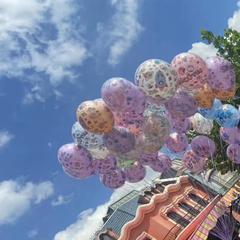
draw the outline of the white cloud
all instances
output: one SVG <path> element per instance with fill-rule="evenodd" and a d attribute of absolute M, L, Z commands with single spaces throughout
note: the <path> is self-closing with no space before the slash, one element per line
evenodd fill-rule
<path fill-rule="evenodd" d="M 23 215 L 30 209 L 32 205 L 39 204 L 53 195 L 54 191 L 53 184 L 48 181 L 35 184 L 31 182 L 28 182 L 24 184 L 17 181 L 9 180 L 7 181 L 0 182 L 0 225 L 5 224 L 13 223 L 14 222 Z"/>
<path fill-rule="evenodd" d="M 0 149 L 4 147 L 8 144 L 10 143 L 10 142 L 14 137 L 14 135 L 13 135 L 7 131 L 0 131 Z"/>
<path fill-rule="evenodd" d="M 102 219 L 105 215 L 107 211 L 109 205 L 111 204 L 132 190 L 137 189 L 139 190 L 150 183 L 152 179 L 154 179 L 160 175 L 148 168 L 146 177 L 143 181 L 133 184 L 129 184 L 131 183 L 126 184 L 122 187 L 114 191 L 109 200 L 105 203 L 99 206 L 94 210 L 90 209 L 83 211 L 79 216 L 76 222 L 67 227 L 65 230 L 59 232 L 55 235 L 54 240 L 65 240 L 82 239 L 87 240 L 92 238 L 94 233 L 98 230 L 102 223 Z"/>
<path fill-rule="evenodd" d="M 197 54 L 199 56 L 205 60 L 209 57 L 216 56 L 217 52 L 217 49 L 211 44 L 207 44 L 200 42 L 196 42 L 198 43 L 193 43 L 192 45 L 192 49 L 189 50 L 189 52 Z"/>
<path fill-rule="evenodd" d="M 27 235 L 29 239 L 30 238 L 31 240 L 31 238 L 35 238 L 38 234 L 39 233 L 37 229 L 33 229 L 29 231 Z"/>
<path fill-rule="evenodd" d="M 51 205 L 54 206 L 59 206 L 69 203 L 72 199 L 72 195 L 65 196 L 61 195 L 59 195 L 56 199 L 52 200 Z"/>
<path fill-rule="evenodd" d="M 26 97 L 27 101 L 38 100 L 42 101 L 46 97 L 44 93 L 48 85 L 57 86 L 66 79 L 71 80 L 76 78 L 76 71 L 74 68 L 80 66 L 88 56 L 85 42 L 82 36 L 82 28 L 80 25 L 78 1 L 72 0 L 26 0 L 22 1 L 16 0 L 0 0 L 0 43 L 1 47 L 0 62 L 0 74 L 12 77 L 18 77 L 30 84 L 30 92 Z"/>
<path fill-rule="evenodd" d="M 236 11 L 235 11 L 232 17 L 230 19 L 229 17 L 228 23 L 228 27 L 232 29 L 240 32 L 240 9 Z M 239 8 L 240 6 L 240 1 L 237 4 Z"/>
<path fill-rule="evenodd" d="M 142 0 L 138 1 L 134 0 L 111 0 L 111 5 L 116 10 L 111 20 L 111 24 L 109 26 L 105 26 L 100 24 L 98 25 L 98 29 L 101 33 L 101 44 L 108 47 L 110 46 L 109 50 L 108 63 L 112 65 L 115 65 L 119 63 L 120 59 L 132 46 L 139 36 L 143 29 L 140 23 L 138 18 L 139 12 L 139 7 L 142 1 Z"/>

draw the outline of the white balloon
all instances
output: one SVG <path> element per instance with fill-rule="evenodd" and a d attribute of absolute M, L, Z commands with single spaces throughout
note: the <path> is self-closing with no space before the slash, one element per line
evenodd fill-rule
<path fill-rule="evenodd" d="M 213 120 L 203 117 L 200 113 L 198 113 L 194 114 L 190 119 L 192 126 L 192 127 L 197 133 L 204 134 L 210 134 L 213 127 Z"/>

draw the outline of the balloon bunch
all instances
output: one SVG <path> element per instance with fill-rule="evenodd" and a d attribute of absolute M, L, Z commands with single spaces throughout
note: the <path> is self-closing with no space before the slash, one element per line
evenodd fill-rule
<path fill-rule="evenodd" d="M 236 86 L 235 81 L 235 73 L 231 63 L 220 57 L 209 58 L 206 62 L 197 55 L 190 53 L 183 53 L 176 56 L 170 64 L 162 60 L 152 59 L 143 62 L 138 68 L 135 75 L 135 84 L 123 78 L 113 78 L 106 81 L 103 85 L 101 91 L 101 99 L 86 101 L 80 104 L 77 110 L 77 121 L 72 128 L 73 143 L 63 145 L 58 152 L 58 159 L 65 172 L 71 176 L 79 179 L 83 179 L 98 173 L 101 181 L 106 186 L 112 188 L 121 187 L 126 181 L 132 183 L 140 181 L 145 177 L 146 172 L 145 165 L 161 173 L 170 169 L 172 161 L 169 155 L 162 150 L 167 148 L 172 154 L 182 153 L 184 166 L 193 173 L 199 173 L 203 170 L 208 159 L 213 159 L 216 149 L 215 142 L 208 136 L 212 130 L 214 120 L 221 126 L 220 134 L 223 140 L 230 144 L 227 150 L 228 157 L 233 161 L 240 164 L 240 131 L 237 127 L 240 119 L 240 113 L 235 107 L 229 104 L 222 104 L 221 100 L 227 100 L 234 95 Z M 193 130 L 199 134 L 190 140 L 187 133 Z"/>

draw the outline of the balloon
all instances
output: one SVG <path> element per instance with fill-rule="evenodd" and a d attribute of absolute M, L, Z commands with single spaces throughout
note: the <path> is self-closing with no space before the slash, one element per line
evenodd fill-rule
<path fill-rule="evenodd" d="M 219 110 L 216 115 L 215 119 L 218 123 L 220 126 L 228 128 L 233 128 L 237 126 L 239 122 L 240 118 L 240 114 L 238 110 L 233 106 L 229 104 L 224 104 Z"/>
<path fill-rule="evenodd" d="M 58 153 L 58 159 L 60 163 L 64 168 L 64 169 L 69 175 L 82 179 L 87 177 L 92 174 L 94 173 L 92 166 L 92 159 L 91 155 L 88 150 L 80 146 L 76 146 L 76 145 L 72 143 L 70 144 L 66 144 L 59 148 Z"/>
<path fill-rule="evenodd" d="M 190 118 L 190 119 L 192 126 L 192 127 L 197 133 L 202 134 L 210 134 L 212 130 L 213 126 L 213 121 L 210 119 L 204 118 L 200 113 L 196 113 L 195 115 Z"/>
<path fill-rule="evenodd" d="M 236 77 L 233 65 L 227 60 L 223 58 L 218 56 L 216 56 L 208 58 L 206 62 L 209 70 L 209 75 L 208 82 L 210 86 L 214 91 L 214 92 L 218 94 L 217 98 L 218 98 L 222 100 L 226 100 L 225 96 L 222 95 L 224 94 L 219 94 L 219 92 L 224 91 L 231 92 L 235 92 L 236 78 Z"/>
<path fill-rule="evenodd" d="M 233 89 L 232 89 L 228 91 L 221 90 L 217 91 L 214 91 L 215 97 L 221 100 L 227 100 L 233 98 L 235 96 L 235 92 L 236 92 L 235 88 Z"/>
<path fill-rule="evenodd" d="M 143 92 L 131 82 L 126 80 L 122 78 L 111 78 L 104 83 L 101 90 L 102 96 L 103 99 L 109 108 L 114 112 L 123 112 L 127 111 L 128 112 L 143 113 L 145 106 L 145 97 Z"/>
<path fill-rule="evenodd" d="M 222 105 L 221 101 L 217 99 L 215 99 L 212 107 L 210 108 L 202 108 L 198 109 L 198 112 L 204 117 L 208 119 L 215 119 L 216 116 L 219 110 L 221 109 Z"/>
<path fill-rule="evenodd" d="M 227 155 L 230 160 L 237 164 L 240 164 L 240 144 L 230 144 L 227 149 Z"/>
<path fill-rule="evenodd" d="M 187 90 L 188 91 L 192 91 L 199 88 L 202 88 L 207 81 L 208 75 L 208 69 L 206 64 L 203 60 L 203 59 L 196 55 L 191 53 L 182 53 L 178 55 L 172 60 L 171 66 L 177 73 L 180 87 Z"/>
<path fill-rule="evenodd" d="M 150 166 L 154 171 L 161 172 L 161 173 L 166 171 L 170 170 L 172 163 L 170 158 L 165 154 L 161 152 L 158 152 L 158 156 L 156 160 L 151 162 Z"/>
<path fill-rule="evenodd" d="M 114 189 L 121 187 L 125 182 L 126 177 L 124 173 L 120 170 L 113 170 L 113 171 L 107 174 L 100 175 L 100 179 L 103 184 L 107 187 Z"/>
<path fill-rule="evenodd" d="M 215 142 L 213 140 L 206 136 L 201 135 L 193 138 L 191 144 L 192 149 L 198 156 L 203 157 L 209 157 L 213 156 L 216 150 Z"/>
<path fill-rule="evenodd" d="M 198 107 L 205 108 L 211 108 L 213 104 L 215 96 L 213 91 L 208 84 L 203 84 L 205 85 L 201 88 L 197 89 L 194 90 L 193 96 L 197 103 Z"/>
<path fill-rule="evenodd" d="M 107 133 L 111 132 L 114 124 L 114 120 L 113 115 L 112 113 L 104 102 L 104 101 L 100 99 L 92 101 L 86 101 L 79 105 L 78 109 L 77 110 L 77 119 L 84 129 L 90 132 L 98 134 Z"/>
<path fill-rule="evenodd" d="M 175 153 L 178 153 L 186 150 L 188 146 L 188 139 L 186 135 L 187 134 L 181 133 L 183 134 L 179 133 L 174 132 L 173 134 L 172 132 L 166 141 L 166 147 L 171 151 Z"/>
<path fill-rule="evenodd" d="M 186 168 L 191 172 L 194 173 L 200 173 L 204 168 L 206 162 L 206 158 L 203 158 L 199 156 L 192 150 L 187 150 L 189 151 L 186 151 L 183 157 L 183 163 Z"/>
<path fill-rule="evenodd" d="M 72 134 L 74 141 L 76 144 L 84 147 L 89 150 L 89 151 L 95 159 L 96 158 L 105 158 L 109 153 L 109 152 L 105 146 L 103 140 L 103 136 L 101 135 L 90 133 L 85 130 L 78 122 L 77 122 L 73 124 L 72 129 Z"/>
<path fill-rule="evenodd" d="M 229 144 L 240 144 L 240 129 L 238 128 L 225 128 L 221 127 L 220 130 L 220 135 L 223 141 L 224 141 Z"/>
<path fill-rule="evenodd" d="M 157 102 L 165 101 L 166 100 L 173 96 L 176 91 L 178 83 L 178 81 L 176 73 L 167 62 L 161 60 L 155 59 L 151 59 L 142 63 L 138 68 L 135 74 L 135 79 L 136 85 L 138 85 L 148 97 L 150 99 L 152 99 Z"/>
<path fill-rule="evenodd" d="M 113 156 L 110 155 L 104 159 L 95 159 L 93 162 L 94 167 L 96 172 L 102 174 L 106 174 L 116 169 L 116 158 Z"/>
<path fill-rule="evenodd" d="M 107 134 L 104 135 L 104 142 L 107 148 L 111 151 L 118 153 L 126 153 L 130 151 L 134 148 L 135 144 L 135 137 L 128 129 L 121 127 L 115 127 L 112 131 L 111 133 Z"/>
<path fill-rule="evenodd" d="M 143 178 L 144 180 L 145 174 L 146 176 L 146 171 L 145 167 L 144 167 L 138 163 L 135 164 L 131 167 L 130 168 L 126 168 L 124 171 L 126 176 L 126 180 L 131 183 L 135 183 L 141 181 Z"/>
<path fill-rule="evenodd" d="M 169 118 L 172 130 L 172 131 L 180 133 L 186 133 L 190 126 L 190 122 L 188 118 L 173 118 L 170 116 Z"/>
<path fill-rule="evenodd" d="M 166 101 L 165 105 L 172 118 L 184 118 L 192 116 L 197 110 L 197 104 L 193 97 L 186 92 L 182 91 L 178 91 L 167 103 Z"/>
<path fill-rule="evenodd" d="M 150 166 L 152 162 L 157 161 L 158 157 L 158 152 L 153 152 L 155 153 L 146 153 L 142 154 L 139 160 L 139 162 L 143 165 L 148 165 Z"/>

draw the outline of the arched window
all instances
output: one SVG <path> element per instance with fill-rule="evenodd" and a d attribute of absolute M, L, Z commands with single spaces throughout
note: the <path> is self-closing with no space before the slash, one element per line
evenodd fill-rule
<path fill-rule="evenodd" d="M 182 225 L 180 226 L 186 227 L 190 222 L 186 219 L 177 213 L 173 211 L 169 211 L 167 214 L 168 217 L 178 224 Z"/>
<path fill-rule="evenodd" d="M 199 214 L 199 210 L 196 209 L 190 205 L 185 202 L 180 202 L 178 205 L 180 208 L 191 214 L 191 215 L 196 216 Z"/>
<path fill-rule="evenodd" d="M 197 195 L 193 193 L 189 193 L 188 195 L 190 199 L 191 199 L 202 206 L 205 207 L 208 205 L 208 202 Z"/>

